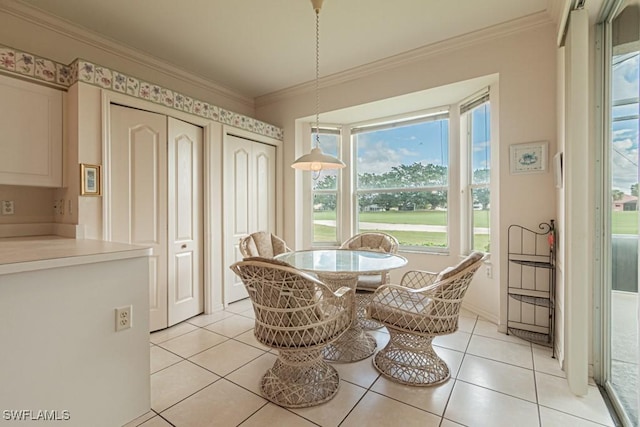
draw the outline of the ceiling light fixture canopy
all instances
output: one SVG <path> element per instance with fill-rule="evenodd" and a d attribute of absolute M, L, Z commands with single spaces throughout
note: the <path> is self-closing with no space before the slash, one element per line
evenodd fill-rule
<path fill-rule="evenodd" d="M 347 165 L 338 158 L 323 153 L 319 146 L 320 145 L 319 108 L 319 18 L 320 10 L 322 6 L 323 0 L 311 0 L 312 5 L 316 14 L 316 72 L 315 81 L 316 103 L 315 145 L 311 152 L 302 156 L 295 160 L 291 167 L 298 170 L 313 171 L 315 173 L 314 179 L 318 178 L 321 171 L 331 169 L 342 169 Z"/>

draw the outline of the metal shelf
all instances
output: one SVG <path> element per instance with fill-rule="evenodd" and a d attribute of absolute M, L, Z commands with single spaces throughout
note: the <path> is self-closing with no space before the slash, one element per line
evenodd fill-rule
<path fill-rule="evenodd" d="M 549 347 L 552 347 L 553 344 L 549 334 L 545 334 L 516 328 L 508 327 L 508 334 L 518 337 L 530 342 Z"/>
<path fill-rule="evenodd" d="M 509 293 L 509 296 L 519 301 L 530 304 L 538 306 L 550 308 L 553 307 L 552 301 L 550 297 L 549 298 L 537 297 L 519 294 Z"/>
<path fill-rule="evenodd" d="M 514 263 L 526 266 L 551 269 L 555 267 L 551 262 L 545 261 L 546 262 L 538 261 L 523 260 L 515 259 L 510 259 L 510 261 L 514 262 Z"/>

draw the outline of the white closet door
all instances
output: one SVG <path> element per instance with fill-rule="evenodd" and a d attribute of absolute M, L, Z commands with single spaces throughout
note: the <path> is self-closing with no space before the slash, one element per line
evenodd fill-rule
<path fill-rule="evenodd" d="M 169 117 L 168 122 L 168 274 L 168 327 L 203 312 L 203 263 L 202 232 L 203 228 L 202 199 L 202 149 L 203 131 L 200 127 Z"/>
<path fill-rule="evenodd" d="M 247 293 L 242 283 L 232 271 L 227 268 L 232 264 L 242 259 L 238 246 L 239 239 L 255 231 L 264 231 L 275 232 L 275 147 L 265 144 L 226 134 L 224 149 L 224 246 L 225 286 L 224 300 L 226 304 L 248 297 Z"/>
<path fill-rule="evenodd" d="M 167 327 L 167 199 L 167 132 L 166 116 L 134 109 L 111 105 L 111 115 L 110 160 L 109 158 L 111 240 L 150 247 L 154 250 L 150 260 L 150 331 Z"/>

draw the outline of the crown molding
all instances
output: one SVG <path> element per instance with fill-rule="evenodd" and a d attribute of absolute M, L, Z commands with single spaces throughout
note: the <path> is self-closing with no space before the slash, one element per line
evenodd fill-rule
<path fill-rule="evenodd" d="M 496 25 L 480 30 L 458 36 L 439 42 L 427 45 L 357 67 L 320 78 L 319 83 L 320 88 L 329 87 L 362 78 L 391 69 L 423 61 L 427 58 L 445 53 L 480 44 L 496 39 L 548 25 L 553 23 L 547 10 Z M 257 97 L 255 103 L 256 108 L 262 107 L 315 90 L 315 82 L 307 82 Z"/>
<path fill-rule="evenodd" d="M 17 0 L 0 0 L 0 10 L 21 19 L 32 23 L 43 28 L 80 41 L 97 49 L 149 68 L 175 79 L 182 81 L 213 93 L 233 100 L 252 109 L 254 108 L 254 99 L 241 95 L 223 86 L 214 83 L 207 79 L 187 71 L 149 54 L 121 44 L 105 37 L 96 34 L 72 23 L 43 11 L 35 7 Z"/>

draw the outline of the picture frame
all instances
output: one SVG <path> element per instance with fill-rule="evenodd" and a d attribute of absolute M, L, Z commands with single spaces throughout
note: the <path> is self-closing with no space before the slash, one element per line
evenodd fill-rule
<path fill-rule="evenodd" d="M 554 162 L 554 179 L 556 188 L 561 189 L 563 188 L 563 152 L 559 152 L 555 154 L 553 164 Z"/>
<path fill-rule="evenodd" d="M 536 142 L 513 144 L 510 147 L 510 168 L 511 174 L 541 173 L 547 171 L 548 155 L 548 141 L 540 141 Z"/>
<path fill-rule="evenodd" d="M 101 169 L 100 165 L 84 164 L 84 163 L 80 165 L 80 170 L 81 188 L 80 195 L 85 196 L 101 196 Z"/>

